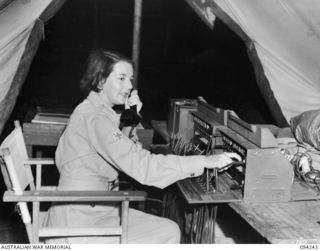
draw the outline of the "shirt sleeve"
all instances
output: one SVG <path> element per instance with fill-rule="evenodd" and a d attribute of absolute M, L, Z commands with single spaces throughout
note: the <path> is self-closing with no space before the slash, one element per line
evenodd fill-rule
<path fill-rule="evenodd" d="M 146 150 L 136 145 L 116 127 L 108 117 L 101 115 L 96 115 L 87 120 L 88 135 L 90 142 L 99 155 L 115 167 L 133 178 L 143 184 L 163 188 L 179 180 L 189 177 L 198 176 L 202 174 L 206 163 L 204 156 L 181 156 L 171 155 L 153 154 Z"/>

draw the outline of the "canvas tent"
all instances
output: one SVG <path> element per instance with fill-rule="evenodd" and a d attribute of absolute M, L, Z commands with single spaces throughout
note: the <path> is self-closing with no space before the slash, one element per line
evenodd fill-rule
<path fill-rule="evenodd" d="M 286 126 L 291 117 L 307 110 L 318 109 L 320 105 L 320 42 L 320 19 L 318 14 L 320 10 L 320 2 L 315 0 L 185 0 L 210 27 L 214 26 L 215 17 L 219 18 L 238 34 L 246 43 L 248 52 L 255 70 L 257 83 L 276 121 L 279 126 Z M 42 36 L 45 22 L 56 13 L 66 0 L 0 0 L 0 134 L 11 113 L 17 97 L 29 69 L 32 60 Z"/>
<path fill-rule="evenodd" d="M 33 58 L 43 35 L 44 23 L 50 19 L 60 8 L 66 0 L 0 0 L 0 134 L 13 109 L 22 85 L 27 75 Z"/>
<path fill-rule="evenodd" d="M 189 4 L 209 26 L 214 27 L 215 17 L 218 17 L 243 39 L 255 70 L 257 83 L 278 125 L 283 126 L 294 116 L 308 110 L 320 109 L 320 2 L 316 0 L 201 0 L 186 0 Z"/>

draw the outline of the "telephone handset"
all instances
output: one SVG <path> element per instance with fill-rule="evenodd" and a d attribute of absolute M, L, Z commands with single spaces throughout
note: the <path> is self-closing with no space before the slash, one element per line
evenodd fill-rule
<path fill-rule="evenodd" d="M 138 125 L 141 120 L 141 118 L 139 114 L 138 113 L 137 109 L 137 105 L 132 105 L 134 106 L 130 106 L 129 109 L 125 109 L 122 113 L 120 119 L 120 127 L 134 127 Z M 131 91 L 130 96 L 132 92 L 133 91 Z"/>
<path fill-rule="evenodd" d="M 137 109 L 137 105 L 132 105 L 134 106 L 130 106 L 129 109 L 136 113 L 137 114 L 138 114 Z"/>

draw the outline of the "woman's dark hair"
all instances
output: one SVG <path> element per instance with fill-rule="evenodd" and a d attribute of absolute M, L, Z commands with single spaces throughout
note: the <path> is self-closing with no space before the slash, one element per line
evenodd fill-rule
<path fill-rule="evenodd" d="M 88 95 L 90 91 L 100 92 L 100 89 L 98 87 L 99 83 L 107 78 L 112 71 L 115 64 L 121 61 L 125 61 L 133 65 L 132 60 L 126 57 L 114 52 L 102 50 L 95 50 L 90 53 L 88 60 L 88 63 L 86 71 L 80 81 L 80 90 L 86 95 Z"/>

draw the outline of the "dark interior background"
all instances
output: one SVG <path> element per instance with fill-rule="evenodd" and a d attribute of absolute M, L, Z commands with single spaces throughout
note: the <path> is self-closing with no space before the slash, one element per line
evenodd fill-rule
<path fill-rule="evenodd" d="M 217 107 L 234 110 L 244 120 L 250 123 L 274 123 L 272 118 L 257 86 L 251 63 L 247 56 L 245 44 L 223 23 L 217 18 L 213 31 L 204 23 L 184 0 L 144 0 L 143 5 L 143 11 L 141 29 L 139 79 L 138 78 L 139 93 L 144 105 L 142 112 L 145 120 L 156 119 L 167 119 L 170 98 L 195 98 L 200 95 L 204 97 L 209 103 Z M 90 51 L 96 48 L 103 48 L 109 50 L 114 50 L 130 56 L 132 48 L 133 19 L 134 1 L 130 0 L 68 0 L 59 12 L 45 26 L 45 37 L 41 43 L 31 67 L 29 74 L 24 84 L 9 123 L 15 119 L 23 120 L 28 109 L 40 106 L 51 108 L 58 107 L 73 108 L 84 98 L 79 91 L 79 81 L 84 71 L 87 57 Z"/>

